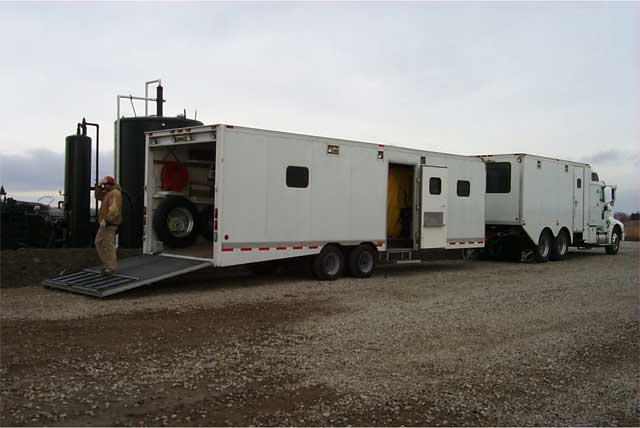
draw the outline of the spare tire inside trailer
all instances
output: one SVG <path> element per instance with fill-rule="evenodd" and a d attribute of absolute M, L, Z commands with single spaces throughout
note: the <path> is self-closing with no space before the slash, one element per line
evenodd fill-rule
<path fill-rule="evenodd" d="M 161 241 L 170 248 L 182 248 L 193 244 L 200 230 L 200 220 L 198 212 L 195 205 L 185 197 L 173 196 L 163 200 L 154 212 L 153 219 L 153 227 L 156 234 Z"/>

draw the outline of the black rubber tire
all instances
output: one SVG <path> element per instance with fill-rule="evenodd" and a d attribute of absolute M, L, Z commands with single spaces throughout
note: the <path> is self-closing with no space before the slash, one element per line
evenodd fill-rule
<path fill-rule="evenodd" d="M 371 246 L 363 244 L 352 249 L 349 253 L 347 266 L 350 276 L 357 278 L 368 278 L 375 268 L 377 255 Z"/>
<path fill-rule="evenodd" d="M 570 239 L 568 233 L 562 230 L 557 237 L 553 240 L 551 249 L 550 258 L 551 260 L 558 261 L 563 260 L 566 256 L 570 243 Z"/>
<path fill-rule="evenodd" d="M 159 239 L 166 245 L 171 248 L 184 248 L 194 243 L 200 229 L 200 219 L 195 205 L 190 201 L 183 197 L 168 197 L 162 201 L 156 210 L 154 211 L 152 224 L 155 232 Z M 183 210 L 184 214 L 190 215 L 191 227 L 179 234 L 170 229 L 168 223 L 168 216 L 174 210 Z"/>
<path fill-rule="evenodd" d="M 330 281 L 335 280 L 341 276 L 344 270 L 344 257 L 342 252 L 336 245 L 328 245 L 323 248 L 321 252 L 314 257 L 312 265 L 313 273 L 317 279 L 325 281 L 325 280 Z"/>
<path fill-rule="evenodd" d="M 548 230 L 542 231 L 537 245 L 535 249 L 535 258 L 538 263 L 543 263 L 548 261 L 550 257 L 551 252 L 554 242 L 552 234 Z"/>
<path fill-rule="evenodd" d="M 213 217 L 214 215 L 214 208 L 212 205 L 207 207 L 200 213 L 200 234 L 204 237 L 209 241 L 213 241 L 213 237 L 214 233 L 213 229 L 214 221 Z"/>
<path fill-rule="evenodd" d="M 276 260 L 271 260 L 273 261 L 268 261 L 248 264 L 246 268 L 256 275 L 267 275 L 275 273 L 280 266 L 280 262 Z"/>
<path fill-rule="evenodd" d="M 612 233 L 612 245 L 605 246 L 605 250 L 606 254 L 610 255 L 614 255 L 618 253 L 620 245 L 621 233 L 617 226 L 615 227 Z"/>

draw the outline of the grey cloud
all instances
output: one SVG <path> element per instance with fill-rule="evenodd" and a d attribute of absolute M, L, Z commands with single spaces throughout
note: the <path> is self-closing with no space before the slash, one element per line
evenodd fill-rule
<path fill-rule="evenodd" d="M 607 150 L 601 151 L 582 157 L 582 162 L 593 164 L 609 164 L 619 162 L 627 162 L 629 161 L 636 162 L 640 161 L 640 153 L 619 149 L 609 149 Z"/>
<path fill-rule="evenodd" d="M 30 150 L 22 154 L 16 155 L 9 154 L 0 157 L 0 182 L 5 188 L 8 193 L 30 191 L 41 189 L 49 191 L 62 190 L 64 185 L 64 153 L 60 153 L 46 149 Z M 113 152 L 104 150 L 100 155 L 100 175 L 113 174 Z M 92 163 L 92 177 L 94 172 Z"/>

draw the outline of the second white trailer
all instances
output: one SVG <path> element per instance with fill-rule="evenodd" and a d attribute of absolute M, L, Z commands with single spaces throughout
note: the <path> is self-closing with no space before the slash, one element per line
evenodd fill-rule
<path fill-rule="evenodd" d="M 483 161 L 478 158 L 337 139 L 217 124 L 211 126 L 147 132 L 145 205 L 148 221 L 145 228 L 144 253 L 209 261 L 215 266 L 247 265 L 257 270 L 273 266 L 273 261 L 297 257 L 310 257 L 315 275 L 321 279 L 334 279 L 344 273 L 359 277 L 369 276 L 379 258 L 420 258 L 423 252 L 432 249 L 467 249 L 484 247 L 485 218 L 485 171 Z"/>

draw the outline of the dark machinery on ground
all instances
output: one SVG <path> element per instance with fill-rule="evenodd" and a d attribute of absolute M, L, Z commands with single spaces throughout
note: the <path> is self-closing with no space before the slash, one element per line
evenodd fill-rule
<path fill-rule="evenodd" d="M 64 211 L 44 203 L 19 201 L 7 197 L 3 186 L 0 190 L 0 230 L 1 234 L 0 249 L 11 249 L 35 247 L 43 247 L 48 248 L 59 247 L 64 244 Z"/>

